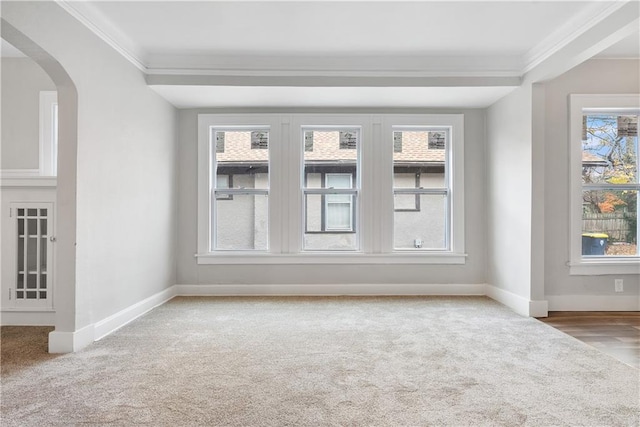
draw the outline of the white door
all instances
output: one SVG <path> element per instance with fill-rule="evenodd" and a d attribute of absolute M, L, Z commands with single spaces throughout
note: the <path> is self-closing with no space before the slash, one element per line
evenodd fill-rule
<path fill-rule="evenodd" d="M 2 262 L 2 309 L 16 310 L 53 309 L 53 247 L 52 242 L 54 238 L 54 203 L 15 202 L 10 204 L 8 219 L 3 214 L 2 229 L 2 248 L 4 256 Z"/>

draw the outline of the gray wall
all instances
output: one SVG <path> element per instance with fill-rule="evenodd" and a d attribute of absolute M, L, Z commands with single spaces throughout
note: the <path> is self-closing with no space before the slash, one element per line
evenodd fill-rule
<path fill-rule="evenodd" d="M 1 70 L 1 137 L 0 154 L 1 158 L 0 169 L 39 169 L 39 99 L 40 91 L 56 91 L 55 85 L 41 67 L 29 58 L 2 58 L 0 62 Z"/>
<path fill-rule="evenodd" d="M 55 295 L 75 302 L 76 313 L 62 313 L 62 316 L 75 316 L 77 328 L 102 320 L 173 285 L 176 281 L 175 269 L 176 233 L 176 110 L 147 86 L 144 74 L 54 2 L 2 2 L 2 14 L 5 19 L 56 59 L 67 72 L 75 84 L 78 94 L 77 139 L 77 218 L 76 287 L 64 284 L 65 293 Z"/>
<path fill-rule="evenodd" d="M 276 265 L 197 265 L 194 255 L 197 251 L 197 113 L 272 113 L 291 112 L 296 113 L 329 112 L 325 110 L 298 109 L 294 111 L 276 110 L 222 109 L 186 109 L 179 112 L 179 196 L 178 284 L 394 284 L 470 284 L 485 283 L 486 242 L 485 225 L 485 164 L 484 157 L 485 111 L 479 109 L 457 110 L 378 110 L 344 109 L 338 111 L 346 113 L 465 113 L 465 208 L 467 264 L 463 265 Z"/>
<path fill-rule="evenodd" d="M 488 237 L 488 282 L 492 285 L 527 299 L 530 297 L 531 279 L 531 177 L 532 165 L 531 140 L 531 86 L 524 85 L 490 107 L 487 112 L 487 137 L 486 152 Z"/>
<path fill-rule="evenodd" d="M 569 244 L 567 231 L 569 227 L 569 196 L 570 192 L 568 112 L 569 94 L 623 94 L 640 93 L 640 60 L 613 60 L 597 59 L 588 61 L 544 84 L 545 96 L 545 119 L 546 123 L 545 144 L 545 230 L 533 230 L 545 233 L 545 294 L 550 295 L 639 295 L 639 275 L 591 276 L 569 276 L 569 268 L 566 264 L 569 260 Z M 625 293 L 614 293 L 614 278 L 625 278 Z"/>

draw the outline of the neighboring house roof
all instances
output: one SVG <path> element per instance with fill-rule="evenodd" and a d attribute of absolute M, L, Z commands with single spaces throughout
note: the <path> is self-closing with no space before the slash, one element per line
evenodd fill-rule
<path fill-rule="evenodd" d="M 432 163 L 444 163 L 445 157 L 445 149 L 428 148 L 428 131 L 402 131 L 402 152 L 394 152 L 394 161 L 401 163 L 413 163 L 417 164 Z M 268 149 L 251 148 L 251 132 L 225 132 L 224 151 L 216 153 L 216 160 L 221 163 L 265 163 L 268 159 Z M 348 162 L 355 162 L 357 154 L 355 149 L 340 148 L 338 131 L 317 131 L 313 132 L 313 146 L 312 151 L 304 151 L 304 160 L 315 163 Z"/>
<path fill-rule="evenodd" d="M 445 149 L 439 149 L 429 148 L 428 143 L 428 131 L 402 131 L 402 152 L 394 152 L 394 162 L 411 163 L 444 163 L 445 159 Z"/>
<path fill-rule="evenodd" d="M 597 167 L 600 166 L 606 166 L 610 163 L 606 159 L 591 153 L 584 151 L 582 153 L 582 165 L 585 166 Z"/>

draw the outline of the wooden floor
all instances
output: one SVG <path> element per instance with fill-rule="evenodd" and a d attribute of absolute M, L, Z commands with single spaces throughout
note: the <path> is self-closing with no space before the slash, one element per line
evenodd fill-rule
<path fill-rule="evenodd" d="M 635 368 L 640 369 L 640 312 L 549 312 L 549 317 L 537 319 L 562 331 Z"/>

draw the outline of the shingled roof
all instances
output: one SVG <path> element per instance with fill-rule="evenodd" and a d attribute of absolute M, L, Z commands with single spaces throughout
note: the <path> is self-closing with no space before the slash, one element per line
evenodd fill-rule
<path fill-rule="evenodd" d="M 440 148 L 428 148 L 428 131 L 402 131 L 401 151 L 393 153 L 394 161 L 402 163 L 413 163 L 417 164 L 432 163 L 444 163 L 445 157 L 445 150 Z M 216 158 L 219 163 L 247 163 L 251 164 L 264 163 L 268 160 L 268 149 L 252 148 L 250 131 L 235 131 L 233 132 L 225 132 L 224 141 L 224 151 L 216 152 Z M 306 162 L 320 163 L 343 162 L 356 161 L 358 150 L 346 148 L 340 148 L 340 137 L 338 131 L 313 131 L 313 142 L 311 151 L 304 150 L 304 158 Z"/>
<path fill-rule="evenodd" d="M 582 151 L 582 162 L 583 166 L 606 166 L 609 164 L 607 160 L 599 156 L 593 154 L 586 151 Z"/>

